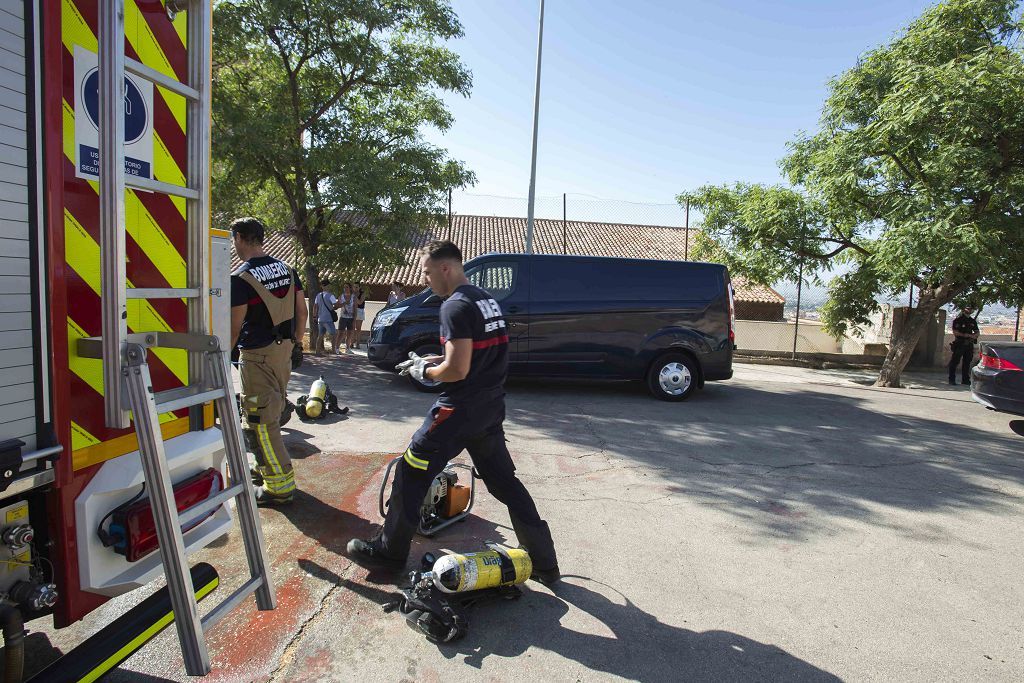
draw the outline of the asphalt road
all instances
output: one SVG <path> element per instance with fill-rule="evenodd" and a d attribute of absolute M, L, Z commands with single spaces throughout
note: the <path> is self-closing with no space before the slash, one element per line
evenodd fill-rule
<path fill-rule="evenodd" d="M 967 388 L 946 386 L 943 375 L 908 377 L 908 390 L 874 389 L 866 373 L 739 365 L 734 380 L 713 384 L 683 405 L 655 401 L 638 386 L 514 381 L 509 387 L 507 432 L 519 472 L 553 530 L 565 579 L 553 591 L 531 581 L 519 601 L 479 606 L 472 614 L 469 636 L 453 645 L 435 646 L 379 608 L 395 590 L 385 576 L 369 574 L 345 558 L 344 545 L 350 537 L 369 535 L 378 523 L 377 488 L 386 461 L 402 450 L 431 401 L 396 378 L 352 358 L 311 359 L 293 378 L 293 399 L 322 371 L 351 414 L 315 424 L 292 423 L 286 431 L 302 492 L 290 509 L 262 511 L 280 607 L 262 614 L 248 603 L 214 629 L 210 639 L 215 681 L 448 681 L 452 680 L 639 681 L 1024 680 L 1024 641 L 1020 634 L 1024 470 L 1021 438 L 1011 430 L 1010 419 L 971 402 Z M 413 558 L 432 548 L 476 550 L 484 539 L 514 541 L 505 511 L 482 490 L 472 518 L 431 540 L 418 540 Z M 172 628 L 109 676 L 114 681 L 186 680 Z M 113 601 L 73 628 L 55 632 L 36 623 L 30 638 L 30 668 L 74 645 L 140 597 L 132 594 Z M 243 580 L 244 562 L 237 532 L 200 555 L 222 570 L 221 596 Z"/>

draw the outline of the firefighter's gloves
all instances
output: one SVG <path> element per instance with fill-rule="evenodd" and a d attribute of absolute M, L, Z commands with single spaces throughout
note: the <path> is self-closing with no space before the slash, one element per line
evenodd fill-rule
<path fill-rule="evenodd" d="M 426 379 L 424 375 L 425 371 L 432 363 L 425 358 L 419 356 L 414 352 L 409 352 L 409 360 L 404 361 L 396 365 L 396 370 L 399 370 L 400 375 L 410 375 L 419 382 L 424 382 Z"/>

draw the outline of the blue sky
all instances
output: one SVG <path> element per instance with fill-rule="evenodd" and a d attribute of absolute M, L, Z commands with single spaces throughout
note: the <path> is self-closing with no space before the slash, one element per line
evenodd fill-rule
<path fill-rule="evenodd" d="M 570 193 L 570 202 L 592 198 L 672 205 L 678 192 L 704 184 L 740 181 L 781 182 L 776 163 L 798 130 L 815 128 L 829 79 L 854 65 L 859 54 L 882 43 L 933 3 L 922 0 L 729 0 L 714 2 L 548 0 L 546 4 L 538 163 L 538 213 L 561 213 L 561 193 Z M 463 213 L 525 213 L 525 200 L 487 211 L 495 203 L 472 195 L 528 196 L 538 5 L 534 0 L 452 0 L 467 35 L 450 44 L 473 74 L 472 97 L 446 96 L 456 124 L 444 136 L 432 131 L 427 138 L 447 149 L 477 174 L 478 184 L 455 197 L 456 211 Z M 642 212 L 619 202 L 612 211 L 624 214 L 590 219 L 635 221 Z"/>

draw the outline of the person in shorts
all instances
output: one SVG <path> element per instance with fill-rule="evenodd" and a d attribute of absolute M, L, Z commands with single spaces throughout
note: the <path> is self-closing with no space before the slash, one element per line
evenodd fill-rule
<path fill-rule="evenodd" d="M 362 326 L 365 319 L 366 293 L 362 283 L 355 283 L 353 290 L 353 295 L 355 298 L 355 311 L 353 337 L 356 349 L 359 346 Z"/>
<path fill-rule="evenodd" d="M 318 356 L 322 356 L 326 350 L 325 340 L 329 337 L 331 341 L 333 354 L 340 354 L 339 334 L 332 313 L 337 307 L 338 299 L 329 290 L 330 280 L 324 277 L 321 281 L 321 291 L 314 300 L 314 315 L 317 322 L 317 340 L 314 353 Z"/>
<path fill-rule="evenodd" d="M 343 291 L 336 305 L 339 311 L 338 330 L 338 339 L 344 338 L 346 343 L 345 354 L 351 354 L 354 337 L 354 321 L 356 306 L 356 302 L 351 283 L 345 283 L 343 286 Z"/>

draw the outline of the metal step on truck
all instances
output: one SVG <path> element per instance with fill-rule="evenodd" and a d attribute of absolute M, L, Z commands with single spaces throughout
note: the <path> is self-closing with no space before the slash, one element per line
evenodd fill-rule
<path fill-rule="evenodd" d="M 74 623 L 109 599 L 165 578 L 166 585 L 35 677 L 39 680 L 96 680 L 173 622 L 177 630 L 187 674 L 204 675 L 212 668 L 203 633 L 252 595 L 259 609 L 274 609 L 275 600 L 237 416 L 226 345 L 229 335 L 229 235 L 210 226 L 211 0 L 0 0 L 0 623 L 4 636 L 4 682 L 20 678 L 25 622 L 51 616 L 57 629 Z M 237 515 L 251 576 L 202 617 L 196 603 L 220 583 L 214 567 L 188 564 L 190 555 L 227 533 Z"/>

